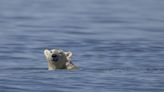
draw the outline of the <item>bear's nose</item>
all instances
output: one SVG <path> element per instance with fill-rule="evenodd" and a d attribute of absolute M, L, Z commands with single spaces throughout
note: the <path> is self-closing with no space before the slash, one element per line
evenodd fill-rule
<path fill-rule="evenodd" d="M 59 59 L 58 55 L 54 54 L 52 56 L 53 61 L 58 61 Z"/>

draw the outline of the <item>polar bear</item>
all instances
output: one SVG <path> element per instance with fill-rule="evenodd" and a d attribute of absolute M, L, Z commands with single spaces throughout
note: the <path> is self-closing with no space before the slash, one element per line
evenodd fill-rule
<path fill-rule="evenodd" d="M 48 62 L 48 70 L 63 69 L 68 69 L 69 70 L 77 68 L 71 61 L 72 53 L 73 52 L 68 51 L 70 52 L 65 52 L 61 50 L 57 49 L 53 49 L 51 50 L 45 49 L 44 52 L 45 57 Z"/>

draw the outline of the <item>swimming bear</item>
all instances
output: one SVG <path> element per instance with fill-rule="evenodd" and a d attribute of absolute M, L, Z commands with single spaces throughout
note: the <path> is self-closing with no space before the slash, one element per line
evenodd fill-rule
<path fill-rule="evenodd" d="M 72 55 L 72 52 L 69 51 L 67 52 L 62 51 L 64 50 L 57 49 L 53 49 L 51 50 L 45 49 L 44 52 L 45 57 L 48 62 L 48 70 L 62 69 L 66 69 L 70 70 L 78 68 L 72 63 L 71 59 Z"/>

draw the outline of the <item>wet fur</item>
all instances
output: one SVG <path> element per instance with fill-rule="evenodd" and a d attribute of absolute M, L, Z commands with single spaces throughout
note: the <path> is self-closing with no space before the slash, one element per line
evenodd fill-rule
<path fill-rule="evenodd" d="M 45 48 L 44 53 L 45 57 L 48 62 L 48 70 L 63 69 L 68 69 L 69 70 L 77 68 L 71 61 L 72 53 L 73 52 L 65 52 L 61 50 L 55 49 L 50 50 L 46 49 Z M 59 59 L 59 61 L 58 62 L 54 62 L 52 58 L 52 55 L 54 54 L 58 55 Z"/>

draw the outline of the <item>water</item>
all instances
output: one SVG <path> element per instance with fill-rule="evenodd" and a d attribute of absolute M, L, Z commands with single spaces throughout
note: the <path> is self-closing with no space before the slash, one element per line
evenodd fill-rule
<path fill-rule="evenodd" d="M 164 92 L 164 11 L 164 0 L 0 0 L 0 75 L 0 92 L 101 92 Z M 81 68 L 80 69 L 71 71 L 64 70 L 48 71 L 47 68 L 47 63 L 43 55 L 43 50 L 46 48 L 59 48 L 65 50 L 69 50 L 73 52 L 73 63 Z"/>

